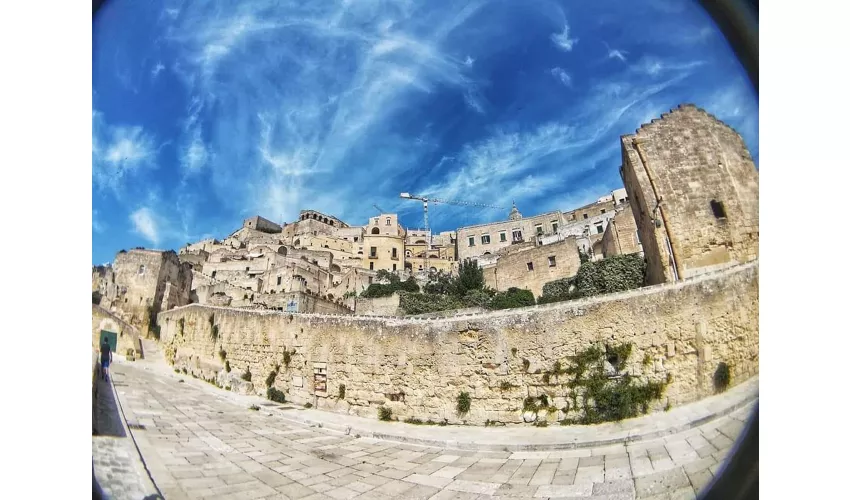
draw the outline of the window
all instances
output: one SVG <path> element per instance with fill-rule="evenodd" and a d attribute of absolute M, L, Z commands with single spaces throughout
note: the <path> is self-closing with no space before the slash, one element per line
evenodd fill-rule
<path fill-rule="evenodd" d="M 719 202 L 715 200 L 711 200 L 710 204 L 712 212 L 715 218 L 720 219 L 726 219 L 726 215 L 725 208 L 722 202 Z"/>
<path fill-rule="evenodd" d="M 502 232 L 501 234 L 500 232 L 500 242 L 505 242 L 506 240 L 506 233 Z"/>
<path fill-rule="evenodd" d="M 423 269 L 423 265 L 421 263 L 418 267 L 418 270 L 422 271 L 421 270 Z"/>
<path fill-rule="evenodd" d="M 471 247 L 475 246 L 475 242 L 474 244 L 475 238 L 473 237 L 469 237 L 468 242 L 469 240 L 469 247 Z"/>
<path fill-rule="evenodd" d="M 281 284 L 282 278 L 283 277 L 279 276 L 277 278 L 277 285 L 280 286 Z"/>
<path fill-rule="evenodd" d="M 247 266 L 245 269 L 246 272 L 249 272 L 250 270 L 249 266 L 248 268 Z"/>
<path fill-rule="evenodd" d="M 596 226 L 597 233 L 600 234 L 604 232 L 603 224 L 599 223 L 597 223 Z"/>
<path fill-rule="evenodd" d="M 605 214 L 606 213 L 606 209 L 601 209 L 601 214 Z"/>
<path fill-rule="evenodd" d="M 373 278 L 371 277 L 369 277 L 368 281 L 370 285 L 373 283 Z"/>
<path fill-rule="evenodd" d="M 358 237 L 356 236 L 354 236 L 353 240 L 354 242 L 358 242 Z"/>
<path fill-rule="evenodd" d="M 533 262 L 529 262 L 528 261 L 527 266 L 528 271 L 533 271 L 534 267 L 533 266 Z"/>
<path fill-rule="evenodd" d="M 391 224 L 391 219 L 389 218 L 388 217 L 385 221 L 385 225 L 388 226 L 392 225 Z"/>
<path fill-rule="evenodd" d="M 588 215 L 586 213 L 584 214 L 583 215 L 583 219 L 588 219 Z"/>
<path fill-rule="evenodd" d="M 375 247 L 370 247 L 370 252 L 369 254 L 370 258 L 375 258 L 377 255 L 377 248 Z"/>
<path fill-rule="evenodd" d="M 392 267 L 393 272 L 395 272 L 397 269 L 397 265 L 395 264 L 393 264 Z"/>
<path fill-rule="evenodd" d="M 393 259 L 397 259 L 398 257 L 397 253 L 397 249 L 396 248 L 392 248 L 392 252 L 391 256 Z"/>
<path fill-rule="evenodd" d="M 512 233 L 513 241 L 516 242 L 521 242 L 522 240 L 522 234 L 521 230 L 514 230 Z"/>
<path fill-rule="evenodd" d="M 369 265 L 370 267 L 369 268 L 370 270 L 374 270 L 374 262 L 370 262 Z M 371 277 L 370 279 L 370 285 L 371 283 Z"/>
<path fill-rule="evenodd" d="M 145 266 L 143 265 L 142 264 L 139 268 L 138 273 L 139 275 L 143 275 L 145 272 Z"/>
<path fill-rule="evenodd" d="M 216 274 L 216 272 L 214 269 L 211 274 L 211 277 L 214 278 L 215 278 Z"/>
<path fill-rule="evenodd" d="M 555 256 L 549 256 L 548 259 L 549 263 L 549 267 L 556 267 L 556 260 Z"/>
<path fill-rule="evenodd" d="M 558 224 L 556 221 L 552 221 L 552 229 L 553 233 L 557 233 L 558 229 Z"/>
<path fill-rule="evenodd" d="M 619 201 L 620 203 L 624 203 L 625 201 L 624 197 L 623 199 L 622 197 Z"/>
<path fill-rule="evenodd" d="M 481 243 L 484 244 L 489 244 L 490 242 L 490 236 L 488 235 L 482 235 L 481 238 Z"/>
<path fill-rule="evenodd" d="M 380 234 L 380 232 L 379 228 L 376 227 L 371 230 L 371 234 L 375 235 Z"/>
<path fill-rule="evenodd" d="M 543 230 L 542 225 L 539 224 L 535 226 L 537 236 L 542 235 L 543 235 Z"/>

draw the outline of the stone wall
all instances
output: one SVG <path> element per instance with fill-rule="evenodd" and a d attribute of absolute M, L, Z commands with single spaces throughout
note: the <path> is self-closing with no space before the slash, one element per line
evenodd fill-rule
<path fill-rule="evenodd" d="M 575 237 L 569 237 L 562 241 L 526 249 L 525 251 L 501 256 L 495 265 L 483 268 L 485 281 L 487 286 L 500 291 L 504 291 L 512 287 L 531 290 L 535 297 L 539 297 L 542 293 L 543 285 L 554 280 L 574 276 L 580 267 L 580 260 L 576 244 Z"/>
<path fill-rule="evenodd" d="M 631 208 L 627 208 L 618 212 L 606 229 L 601 240 L 601 245 L 602 255 L 606 258 L 616 255 L 621 255 L 641 252 L 642 250 L 635 220 Z"/>
<path fill-rule="evenodd" d="M 368 298 L 358 298 L 354 301 L 355 305 L 354 313 L 358 315 L 381 316 L 397 316 L 401 313 L 399 309 L 400 299 L 398 293 L 394 293 L 388 297 Z"/>
<path fill-rule="evenodd" d="M 759 264 L 755 262 L 683 281 L 589 299 L 461 317 L 430 320 L 296 314 L 216 308 L 192 305 L 161 313 L 158 318 L 166 353 L 174 353 L 176 368 L 185 367 L 197 376 L 213 378 L 223 375 L 219 351 L 223 349 L 236 377 L 250 366 L 255 392 L 265 393 L 264 379 L 277 364 L 281 365 L 274 387 L 285 392 L 288 401 L 312 404 L 321 409 L 375 418 L 379 407 L 385 405 L 400 419 L 410 417 L 480 425 L 487 420 L 508 423 L 523 423 L 523 398 L 546 393 L 556 408 L 565 406 L 569 389 L 558 377 L 545 381 L 542 374 L 557 361 L 569 365 L 567 357 L 596 343 L 632 343 L 633 351 L 626 369 L 640 380 L 662 381 L 673 375 L 664 399 L 654 404 L 649 411 L 661 411 L 668 402 L 675 407 L 713 394 L 712 376 L 721 361 L 731 366 L 733 386 L 759 372 L 758 304 Z M 472 395 L 471 411 L 462 417 L 455 414 L 457 396 L 463 391 Z M 551 414 L 542 411 L 538 418 L 563 419 L 560 410 Z M 325 391 L 313 371 L 326 370 Z M 345 400 L 338 398 L 340 385 L 345 385 Z M 220 332 L 214 339 L 210 318 Z M 290 354 L 289 363 L 285 364 L 284 350 Z"/>

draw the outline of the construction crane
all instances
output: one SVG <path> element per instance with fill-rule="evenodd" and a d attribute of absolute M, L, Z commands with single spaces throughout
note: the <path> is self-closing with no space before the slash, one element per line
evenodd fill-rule
<path fill-rule="evenodd" d="M 425 228 L 428 233 L 428 241 L 425 253 L 425 267 L 426 275 L 430 272 L 429 261 L 429 253 L 431 249 L 432 239 L 429 222 L 428 209 L 428 203 L 430 202 L 435 204 L 439 203 L 444 204 L 460 206 L 467 206 L 505 210 L 504 207 L 495 206 L 486 204 L 461 201 L 446 200 L 407 193 L 404 192 L 399 195 L 402 199 L 418 200 L 423 202 Z"/>

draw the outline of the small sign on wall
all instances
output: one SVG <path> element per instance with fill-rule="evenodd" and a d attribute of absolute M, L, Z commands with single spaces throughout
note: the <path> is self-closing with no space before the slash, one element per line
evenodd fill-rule
<path fill-rule="evenodd" d="M 314 387 L 315 395 L 320 396 L 327 396 L 327 363 L 313 363 L 314 381 Z"/>

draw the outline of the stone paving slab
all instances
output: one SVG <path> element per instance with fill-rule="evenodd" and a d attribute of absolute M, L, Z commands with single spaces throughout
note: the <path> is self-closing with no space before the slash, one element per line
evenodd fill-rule
<path fill-rule="evenodd" d="M 749 405 L 691 429 L 649 440 L 567 450 L 501 451 L 461 449 L 384 440 L 342 432 L 330 426 L 311 425 L 284 417 L 272 406 L 254 412 L 247 407 L 260 399 L 248 397 L 240 400 L 204 383 L 186 378 L 184 382 L 161 371 L 141 369 L 139 364 L 117 364 L 114 371 L 125 377 L 116 390 L 128 420 L 147 418 L 153 425 L 131 430 L 154 480 L 167 498 L 400 498 L 582 498 L 586 500 L 631 500 L 637 498 L 692 498 L 713 479 L 749 413 Z M 513 428 L 509 431 L 546 430 Z"/>

